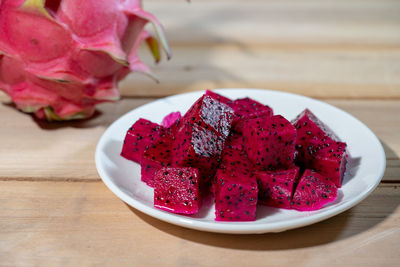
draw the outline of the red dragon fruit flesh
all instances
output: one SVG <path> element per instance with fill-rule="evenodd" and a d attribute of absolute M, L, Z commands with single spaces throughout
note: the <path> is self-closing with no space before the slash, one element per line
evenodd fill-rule
<path fill-rule="evenodd" d="M 296 129 L 297 133 L 296 149 L 298 153 L 296 159 L 296 164 L 304 168 L 313 169 L 319 172 L 333 181 L 340 188 L 346 166 L 346 143 L 340 142 L 338 137 L 328 127 L 309 110 L 306 109 L 298 115 L 296 119 L 292 122 Z"/>
<path fill-rule="evenodd" d="M 308 109 L 306 109 L 298 115 L 292 122 L 292 123 L 296 129 L 297 133 L 296 149 L 300 152 L 304 152 L 306 147 L 309 141 L 315 137 L 320 139 L 329 137 L 328 138 L 334 141 L 339 141 L 338 137 L 330 129 Z"/>
<path fill-rule="evenodd" d="M 219 164 L 219 160 L 224 146 L 224 137 L 219 135 L 212 130 L 201 127 L 194 123 L 185 123 L 176 131 L 173 149 L 173 163 L 178 166 L 191 166 L 199 169 L 201 176 L 201 188 L 207 190 L 209 180 L 214 176 L 216 169 Z"/>
<path fill-rule="evenodd" d="M 122 149 L 121 156 L 127 159 L 140 163 L 141 158 L 144 151 L 150 147 L 150 145 L 166 134 L 165 128 L 157 124 L 145 119 L 141 118 L 132 125 L 128 130 L 126 134 Z"/>
<path fill-rule="evenodd" d="M 145 150 L 141 159 L 141 180 L 151 187 L 154 187 L 154 180 L 155 172 L 164 167 L 170 167 L 172 164 L 172 160 L 171 153 L 173 141 L 169 135 L 166 135 L 157 140 L 154 144 L 151 144 L 149 148 Z"/>
<path fill-rule="evenodd" d="M 301 211 L 311 211 L 320 209 L 328 203 L 335 201 L 337 194 L 337 188 L 333 182 L 326 180 L 326 178 L 318 173 L 308 169 L 306 169 L 300 179 L 295 190 L 291 204 L 292 208 Z"/>
<path fill-rule="evenodd" d="M 246 97 L 247 98 L 238 99 L 234 100 L 230 106 L 234 111 L 236 116 L 232 124 L 233 129 L 237 132 L 243 132 L 243 124 L 245 120 L 256 118 L 268 117 L 273 116 L 273 109 L 268 106 L 262 104 L 250 98 Z"/>
<path fill-rule="evenodd" d="M 229 169 L 233 170 L 242 169 L 250 173 L 254 171 L 254 167 L 252 163 L 248 158 L 247 154 L 244 151 L 235 149 L 229 146 L 225 146 L 222 153 L 219 169 Z"/>
<path fill-rule="evenodd" d="M 225 170 L 219 169 L 216 174 L 215 197 L 215 209 L 216 221 L 254 221 L 256 217 L 256 210 L 258 194 L 257 180 L 254 174 L 241 170 Z"/>
<path fill-rule="evenodd" d="M 346 158 L 346 143 L 341 142 L 337 142 L 330 140 L 314 138 L 309 141 L 307 145 L 306 150 L 304 157 L 304 163 L 303 167 L 308 169 L 312 169 L 324 176 L 328 179 L 332 181 L 337 187 L 341 187 L 342 180 L 345 172 L 347 159 Z"/>
<path fill-rule="evenodd" d="M 215 131 L 219 135 L 221 135 L 225 137 L 228 136 L 231 128 L 231 124 L 234 118 L 234 112 L 230 107 L 207 95 L 203 95 L 194 103 L 182 118 L 182 122 L 183 124 L 187 123 L 196 124 L 201 127 L 211 130 Z"/>
<path fill-rule="evenodd" d="M 226 147 L 227 147 L 238 150 L 243 150 L 243 138 L 242 134 L 232 131 L 231 132 L 227 139 L 226 140 Z"/>
<path fill-rule="evenodd" d="M 210 90 L 206 90 L 205 95 L 209 96 L 217 100 L 222 103 L 226 104 L 226 105 L 230 106 L 233 101 L 230 99 L 215 92 Z"/>
<path fill-rule="evenodd" d="M 239 150 L 234 148 L 228 144 L 227 144 L 223 150 L 221 158 L 219 167 L 217 168 L 220 169 L 230 171 L 242 170 L 249 173 L 253 173 L 254 171 L 254 167 L 252 163 L 248 158 L 247 154 L 242 150 Z M 215 191 L 216 177 L 215 175 L 211 181 L 211 186 L 210 190 L 214 195 Z"/>
<path fill-rule="evenodd" d="M 267 170 L 289 168 L 293 166 L 295 152 L 296 130 L 284 117 L 280 115 L 269 117 L 251 119 L 245 122 L 245 126 L 243 132 L 244 141 L 243 145 L 248 156 L 259 170 Z"/>
<path fill-rule="evenodd" d="M 298 177 L 299 173 L 299 168 L 296 166 L 292 168 L 287 170 L 281 170 L 262 172 L 257 172 L 257 177 L 259 192 L 259 199 L 258 203 L 261 204 L 273 207 L 288 209 L 292 208 L 291 207 L 291 200 L 294 192 L 294 188 L 295 182 Z"/>
<path fill-rule="evenodd" d="M 169 168 L 162 168 L 155 173 L 154 196 L 154 206 L 160 209 L 175 213 L 184 214 L 194 214 L 198 212 L 200 206 L 199 183 L 199 174 L 197 168 L 183 167 L 171 167 Z"/>

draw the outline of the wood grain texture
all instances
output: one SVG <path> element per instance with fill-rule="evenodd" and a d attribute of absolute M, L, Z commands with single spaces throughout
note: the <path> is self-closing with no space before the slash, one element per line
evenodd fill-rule
<path fill-rule="evenodd" d="M 297 47 L 292 48 L 276 47 L 236 47 L 232 45 L 214 45 L 216 46 L 172 47 L 175 56 L 168 62 L 163 62 L 153 69 L 160 82 L 156 83 L 143 75 L 135 74 L 129 75 L 120 85 L 122 96 L 164 96 L 182 92 L 221 88 L 263 88 L 296 93 L 319 98 L 342 98 L 346 99 L 355 98 L 374 98 L 385 99 L 400 98 L 400 49 L 377 50 L 361 49 L 351 49 L 337 50 L 333 48 L 321 50 Z"/>
<path fill-rule="evenodd" d="M 63 180 L 78 181 L 82 180 L 91 181 L 99 180 L 94 161 L 94 151 L 99 138 L 108 126 L 119 117 L 129 111 L 155 99 L 124 99 L 114 104 L 104 104 L 99 106 L 98 114 L 92 120 L 72 122 L 51 123 L 36 121 L 30 116 L 17 111 L 10 105 L 0 105 L 0 124 L 4 126 L 0 132 L 0 179 L 5 180 Z M 327 102 L 347 111 L 365 123 L 380 139 L 384 146 L 388 162 L 387 171 L 383 179 L 385 181 L 400 181 L 400 116 L 400 101 L 350 100 L 329 100 Z"/>
<path fill-rule="evenodd" d="M 293 0 L 271 1 L 194 1 L 190 4 L 180 1 L 145 1 L 145 7 L 159 18 L 165 27 L 174 54 L 172 60 L 153 67 L 154 73 L 159 77 L 160 83 L 156 84 L 148 78 L 135 74 L 129 76 L 121 85 L 121 94 L 131 96 L 163 96 L 183 92 L 214 88 L 246 87 L 263 88 L 286 91 L 321 98 L 400 98 L 400 15 L 400 1 L 362 1 L 358 0 L 342 1 Z M 144 49 L 141 53 L 147 62 L 152 63 Z"/>
<path fill-rule="evenodd" d="M 50 265 L 75 266 L 79 265 L 140 266 L 323 266 L 341 265 L 362 266 L 395 266 L 400 260 L 400 206 L 400 191 L 397 185 L 389 184 L 381 185 L 364 201 L 352 209 L 326 221 L 310 226 L 277 234 L 249 235 L 231 235 L 207 233 L 183 228 L 159 221 L 130 208 L 116 197 L 102 183 L 28 182 L 2 181 L 0 186 L 0 262 L 4 265 Z"/>

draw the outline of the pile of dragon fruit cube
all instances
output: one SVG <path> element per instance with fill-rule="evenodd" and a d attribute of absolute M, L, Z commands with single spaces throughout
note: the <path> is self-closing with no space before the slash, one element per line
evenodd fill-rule
<path fill-rule="evenodd" d="M 205 94 L 198 99 L 183 116 L 177 111 L 166 116 L 160 125 L 142 118 L 135 122 L 127 131 L 121 154 L 125 158 L 141 164 L 141 180 L 154 189 L 154 207 L 178 214 L 196 214 L 200 208 L 204 197 L 212 193 L 215 203 L 215 221 L 252 221 L 256 219 L 257 204 L 279 208 L 306 211 L 316 210 L 335 200 L 345 171 L 346 159 L 346 143 L 340 142 L 333 132 L 308 109 L 304 110 L 291 123 L 281 115 L 274 115 L 272 108 L 249 98 L 232 100 L 207 89 Z"/>

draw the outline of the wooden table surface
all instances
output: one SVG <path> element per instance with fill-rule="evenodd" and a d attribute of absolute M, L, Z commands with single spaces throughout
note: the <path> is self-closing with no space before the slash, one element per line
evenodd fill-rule
<path fill-rule="evenodd" d="M 144 0 L 144 6 L 161 20 L 165 27 L 174 54 L 172 59 L 152 68 L 160 80 L 159 84 L 137 74 L 129 76 L 121 85 L 122 100 L 117 103 L 100 105 L 96 116 L 91 120 L 61 123 L 36 122 L 31 116 L 20 113 L 8 103 L 6 95 L 0 95 L 0 177 L 0 266 L 18 265 L 25 266 L 61 265 L 66 266 L 97 265 L 122 266 L 369 266 L 400 266 L 400 7 L 400 1 L 382 0 L 311 0 L 299 1 L 293 0 L 271 1 L 263 0 L 231 1 L 192 0 L 191 4 L 181 0 Z M 276 234 L 250 235 L 229 235 L 202 232 L 183 228 L 162 222 L 139 212 L 120 201 L 101 181 L 94 164 L 94 151 L 100 136 L 111 123 L 123 114 L 141 105 L 163 96 L 189 91 L 227 87 L 242 87 L 265 88 L 296 93 L 321 99 L 354 115 L 371 128 L 380 139 L 386 151 L 387 167 L 382 182 L 370 196 L 357 206 L 335 217 L 307 227 Z"/>

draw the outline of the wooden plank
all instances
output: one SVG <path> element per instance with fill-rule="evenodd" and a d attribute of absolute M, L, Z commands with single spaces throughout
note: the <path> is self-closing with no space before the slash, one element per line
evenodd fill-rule
<path fill-rule="evenodd" d="M 180 1 L 158 1 L 145 1 L 145 8 L 154 13 L 164 24 L 174 55 L 170 62 L 165 62 L 152 68 L 162 83 L 155 84 L 147 78 L 136 75 L 129 76 L 121 85 L 122 94 L 132 96 L 163 96 L 182 92 L 213 88 L 247 87 L 272 89 L 297 93 L 320 98 L 385 98 L 390 99 L 400 97 L 400 29 L 400 1 L 361 1 L 357 0 L 345 1 L 324 1 L 308 0 L 299 2 L 294 0 L 274 1 L 227 1 L 192 1 L 191 5 Z M 146 62 L 152 62 L 146 57 Z"/>
<path fill-rule="evenodd" d="M 172 46 L 174 57 L 169 61 L 152 67 L 160 82 L 156 83 L 148 77 L 137 74 L 130 75 L 120 84 L 121 94 L 125 96 L 139 96 L 143 97 L 152 96 L 156 97 L 191 91 L 220 88 L 262 88 L 290 92 L 325 99 L 332 98 L 353 99 L 360 98 L 374 99 L 372 98 L 387 99 L 400 98 L 400 48 L 386 49 L 369 49 L 365 48 L 355 49 L 338 49 L 334 47 L 322 50 L 311 48 L 275 46 L 270 47 L 266 46 L 239 46 L 231 45 L 197 46 Z M 150 59 L 144 57 L 146 62 L 152 63 Z"/>
<path fill-rule="evenodd" d="M 138 99 L 134 100 L 121 101 L 116 104 L 110 103 L 102 104 L 94 118 L 88 120 L 68 122 L 47 122 L 35 120 L 29 115 L 17 111 L 10 105 L 0 105 L 0 123 L 3 127 L 0 131 L 0 175 L 1 179 L 36 180 L 51 180 L 55 179 L 66 180 L 99 180 L 94 161 L 95 148 L 100 137 L 108 126 L 114 121 L 127 112 L 150 101 L 150 99 Z"/>
<path fill-rule="evenodd" d="M 117 198 L 101 183 L 31 182 L 22 182 L 2 181 L 0 185 L 0 260 L 3 265 L 33 265 L 37 266 L 50 265 L 74 266 L 78 265 L 171 266 L 331 266 L 343 265 L 360 266 L 396 266 L 400 260 L 400 193 L 398 185 L 383 184 L 365 200 L 354 208 L 335 217 L 314 225 L 278 234 L 244 235 L 239 236 L 201 232 L 183 228 L 159 221 L 130 208 Z"/>
<path fill-rule="evenodd" d="M 395 0 L 368 0 L 364 1 L 356 0 L 343 1 L 329 0 L 307 0 L 303 1 L 289 0 L 276 1 L 272 0 L 230 1 L 192 1 L 189 5 L 182 1 L 145 0 L 144 5 L 145 9 L 153 13 L 162 23 L 166 30 L 170 44 L 196 45 L 201 44 L 235 44 L 244 46 L 248 44 L 281 45 L 344 46 L 400 46 L 400 34 L 398 30 L 400 25 L 400 2 Z"/>
<path fill-rule="evenodd" d="M 91 120 L 72 122 L 50 123 L 35 121 L 28 115 L 18 112 L 9 105 L 0 105 L 0 124 L 3 126 L 0 131 L 0 179 L 7 180 L 99 180 L 94 161 L 94 151 L 99 138 L 109 124 L 125 113 L 154 99 L 124 99 L 114 104 L 104 104 L 99 106 L 99 114 Z M 387 170 L 383 181 L 400 181 L 400 116 L 400 101 L 381 101 L 359 100 L 355 101 L 339 100 L 329 100 L 328 102 L 351 113 L 362 121 L 375 132 L 383 144 L 388 159 Z"/>

